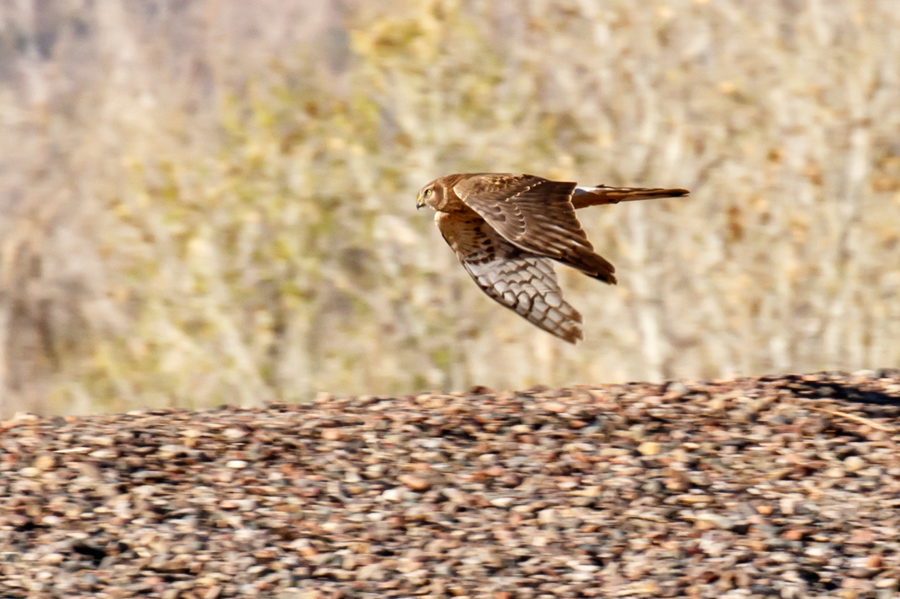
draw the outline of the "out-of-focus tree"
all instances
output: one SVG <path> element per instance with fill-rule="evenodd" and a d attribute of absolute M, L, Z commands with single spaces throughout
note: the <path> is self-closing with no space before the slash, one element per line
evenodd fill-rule
<path fill-rule="evenodd" d="M 826 3 L 661 0 L 655 3 L 455 0 L 196 2 L 136 0 L 97 3 L 60 1 L 0 4 L 0 374 L 0 412 L 122 410 L 145 405 L 199 406 L 270 399 L 301 400 L 322 389 L 337 393 L 398 393 L 481 384 L 502 387 L 899 365 L 900 361 L 900 81 L 900 18 L 891 0 Z M 568 297 L 586 316 L 586 341 L 567 347 L 489 301 L 466 277 L 426 216 L 414 210 L 415 192 L 425 182 L 448 171 L 519 171 L 597 183 L 689 187 L 692 198 L 588 210 L 581 217 L 599 251 L 619 266 L 620 285 L 613 289 L 559 268 Z"/>

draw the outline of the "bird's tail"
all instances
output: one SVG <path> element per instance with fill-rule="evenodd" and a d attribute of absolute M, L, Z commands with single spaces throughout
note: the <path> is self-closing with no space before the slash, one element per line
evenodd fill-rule
<path fill-rule="evenodd" d="M 615 204 L 620 202 L 684 196 L 689 194 L 689 190 L 677 188 L 644 188 L 614 187 L 603 185 L 596 186 L 577 186 L 573 192 L 572 201 L 575 209 L 606 204 Z"/>

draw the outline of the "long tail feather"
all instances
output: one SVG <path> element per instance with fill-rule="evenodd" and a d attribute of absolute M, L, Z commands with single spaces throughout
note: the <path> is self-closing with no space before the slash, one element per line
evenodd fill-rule
<path fill-rule="evenodd" d="M 575 209 L 606 204 L 614 204 L 624 201 L 632 201 L 684 196 L 689 194 L 688 190 L 677 188 L 642 188 L 614 187 L 602 185 L 596 186 L 577 186 L 573 192 L 572 201 Z"/>

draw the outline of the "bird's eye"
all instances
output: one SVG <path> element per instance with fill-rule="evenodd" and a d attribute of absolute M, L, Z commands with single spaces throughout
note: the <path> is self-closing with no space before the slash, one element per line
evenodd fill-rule
<path fill-rule="evenodd" d="M 433 194 L 433 189 L 428 189 L 424 192 L 423 196 L 425 199 L 429 199 Z"/>

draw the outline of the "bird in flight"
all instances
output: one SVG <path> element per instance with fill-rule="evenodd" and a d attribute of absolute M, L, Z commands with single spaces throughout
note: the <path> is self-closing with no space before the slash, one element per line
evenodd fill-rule
<path fill-rule="evenodd" d="M 581 314 L 563 299 L 552 261 L 556 261 L 609 284 L 616 284 L 613 265 L 595 252 L 577 218 L 575 210 L 591 206 L 638 200 L 683 196 L 690 193 L 684 189 L 610 187 L 605 185 L 583 186 L 573 182 L 554 181 L 527 174 L 475 173 L 446 175 L 427 184 L 418 192 L 417 209 L 427 206 L 436 211 L 435 222 L 443 237 L 454 251 L 462 265 L 485 293 L 500 304 L 514 311 L 538 327 L 572 344 L 583 338 Z"/>

